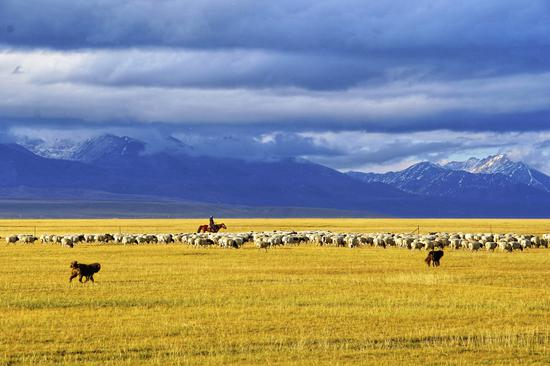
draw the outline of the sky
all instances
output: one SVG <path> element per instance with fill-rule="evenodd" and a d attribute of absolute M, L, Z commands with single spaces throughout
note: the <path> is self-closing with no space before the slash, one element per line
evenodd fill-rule
<path fill-rule="evenodd" d="M 161 149 L 166 137 L 176 137 L 191 147 L 193 153 L 251 159 L 303 158 L 338 169 L 381 172 L 400 169 L 422 160 L 441 162 L 505 153 L 550 174 L 550 3 L 546 0 L 406 0 L 315 0 L 242 1 L 186 0 L 0 0 L 0 133 L 4 142 L 23 138 L 60 139 L 81 139 L 105 133 L 123 134 L 146 140 Z"/>

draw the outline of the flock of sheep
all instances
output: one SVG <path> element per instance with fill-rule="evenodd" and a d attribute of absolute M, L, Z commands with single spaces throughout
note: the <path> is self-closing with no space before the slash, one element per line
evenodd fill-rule
<path fill-rule="evenodd" d="M 450 248 L 477 251 L 483 249 L 490 251 L 497 249 L 508 252 L 535 247 L 549 248 L 550 234 L 545 234 L 541 236 L 533 235 L 482 233 L 478 234 L 464 233 L 433 233 L 420 235 L 410 234 L 382 233 L 336 233 L 328 231 L 303 231 L 299 232 L 275 231 L 272 232 L 214 233 L 146 234 L 90 234 L 68 235 L 51 235 L 45 234 L 39 237 L 28 234 L 13 235 L 6 237 L 6 242 L 10 244 L 20 243 L 31 244 L 38 242 L 45 244 L 59 244 L 68 248 L 81 243 L 120 244 L 126 245 L 137 244 L 165 244 L 178 243 L 200 247 L 217 246 L 227 248 L 238 248 L 247 243 L 254 243 L 258 248 L 267 250 L 272 247 L 294 245 L 308 243 L 320 246 L 330 246 L 354 248 L 363 246 L 386 247 L 396 247 L 410 249 L 429 250 Z"/>

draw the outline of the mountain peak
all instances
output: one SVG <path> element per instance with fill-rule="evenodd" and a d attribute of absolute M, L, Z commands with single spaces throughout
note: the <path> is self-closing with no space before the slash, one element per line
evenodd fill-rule
<path fill-rule="evenodd" d="M 441 168 L 438 164 L 428 161 L 424 161 L 414 164 L 408 168 L 412 168 L 415 167 L 424 169 L 427 168 Z"/>
<path fill-rule="evenodd" d="M 145 143 L 127 136 L 117 136 L 110 134 L 106 134 L 87 139 L 86 141 L 79 145 L 71 155 L 71 160 L 76 160 L 86 162 L 93 162 L 106 159 L 111 160 L 121 157 L 125 157 L 134 155 L 138 155 L 145 150 Z"/>
<path fill-rule="evenodd" d="M 499 173 L 507 175 L 514 170 L 524 168 L 525 164 L 517 163 L 511 160 L 504 154 L 498 154 L 496 155 L 492 155 L 478 161 L 476 165 L 469 170 L 470 172 L 475 173 L 479 173 L 492 174 Z"/>
<path fill-rule="evenodd" d="M 400 171 L 381 174 L 369 173 L 347 173 L 353 178 L 366 182 L 379 182 L 387 184 L 409 193 L 432 196 L 453 198 L 457 200 L 462 199 L 485 199 L 489 197 L 498 197 L 503 199 L 513 197 L 520 199 L 527 197 L 537 196 L 544 197 L 545 191 L 550 193 L 550 178 L 520 162 L 513 162 L 505 154 L 498 154 L 483 159 L 471 158 L 463 162 L 451 162 L 443 166 L 428 162 L 420 162 Z"/>
<path fill-rule="evenodd" d="M 435 171 L 435 170 L 439 171 L 443 169 L 441 166 L 432 162 L 427 161 L 423 161 L 412 165 L 404 170 L 404 172 L 409 172 L 407 173 L 413 172 L 417 173 L 420 172 L 424 172 Z"/>
<path fill-rule="evenodd" d="M 509 159 L 507 155 L 502 153 L 500 154 L 490 155 L 483 159 L 477 161 L 497 162 L 506 162 L 511 161 L 513 160 Z"/>
<path fill-rule="evenodd" d="M 444 168 L 452 170 L 458 170 L 476 174 L 501 174 L 509 177 L 512 181 L 530 186 L 550 192 L 550 178 L 543 173 L 536 170 L 524 163 L 511 160 L 506 154 L 495 154 L 482 159 L 471 158 L 463 162 L 451 162 L 444 165 Z"/>
<path fill-rule="evenodd" d="M 74 151 L 78 146 L 77 142 L 61 138 L 56 138 L 52 140 L 46 140 L 39 138 L 20 137 L 15 140 L 17 144 L 22 146 L 37 155 L 42 157 L 55 159 L 70 160 Z"/>
<path fill-rule="evenodd" d="M 113 145 L 116 144 L 118 145 L 123 144 L 138 142 L 139 143 L 143 143 L 140 141 L 135 139 L 128 136 L 118 136 L 111 134 L 105 134 L 93 137 L 92 137 L 86 140 L 86 142 L 91 143 L 97 144 L 98 143 L 104 143 Z"/>
<path fill-rule="evenodd" d="M 460 170 L 472 173 L 484 173 L 488 174 L 499 173 L 499 170 L 505 169 L 509 169 L 511 165 L 517 164 L 511 160 L 504 154 L 497 154 L 495 155 L 491 155 L 485 158 L 481 159 L 476 158 L 472 157 L 465 161 L 453 161 L 443 165 L 444 168 L 454 170 Z"/>

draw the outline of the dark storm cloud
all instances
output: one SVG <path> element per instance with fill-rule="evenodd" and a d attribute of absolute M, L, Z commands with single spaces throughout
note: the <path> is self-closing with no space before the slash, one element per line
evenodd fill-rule
<path fill-rule="evenodd" d="M 107 132 L 147 139 L 151 148 L 162 147 L 166 138 L 177 136 L 193 153 L 256 159 L 303 157 L 341 169 L 380 170 L 402 166 L 416 161 L 508 151 L 532 163 L 548 158 L 550 121 L 550 2 L 543 0 L 387 1 L 369 0 L 282 1 L 71 0 L 0 0 L 0 130 L 14 130 L 36 137 L 68 134 L 82 138 Z M 550 166 L 536 165 L 550 172 Z"/>
<path fill-rule="evenodd" d="M 546 62 L 529 65 L 517 64 L 534 60 L 523 54 L 519 60 L 502 60 L 493 53 L 490 57 L 474 57 L 470 53 L 464 61 L 460 56 L 447 58 L 436 55 L 424 55 L 425 60 L 405 54 L 397 55 L 382 55 L 374 53 L 366 57 L 358 55 L 285 52 L 260 50 L 217 50 L 199 51 L 158 49 L 154 50 L 96 50 L 76 54 L 85 56 L 84 60 L 59 73 L 51 73 L 36 80 L 40 82 L 70 82 L 102 85 L 114 87 L 137 86 L 180 88 L 268 88 L 295 87 L 310 90 L 338 90 L 357 87 L 375 87 L 396 81 L 414 83 L 427 82 L 435 80 L 447 80 L 451 82 L 463 79 L 484 78 L 506 75 L 518 71 L 542 72 L 548 69 Z"/>
<path fill-rule="evenodd" d="M 492 132 L 501 133 L 550 131 L 550 110 L 540 112 L 496 115 L 471 115 L 458 116 L 459 112 L 439 115 L 420 120 L 410 120 L 405 118 L 393 121 L 349 121 L 343 122 L 336 120 L 293 120 L 291 124 L 287 121 L 254 123 L 243 123 L 237 120 L 229 122 L 217 123 L 206 123 L 194 121 L 187 121 L 183 123 L 174 123 L 154 122 L 143 124 L 137 124 L 132 120 L 116 119 L 109 119 L 96 122 L 91 122 L 87 120 L 68 118 L 48 118 L 44 117 L 18 118 L 0 115 L 0 124 L 5 128 L 17 126 L 25 126 L 35 128 L 44 127 L 54 129 L 79 130 L 84 128 L 89 130 L 102 131 L 110 129 L 125 130 L 143 130 L 145 135 L 154 130 L 165 131 L 164 134 L 171 133 L 183 133 L 191 131 L 199 131 L 216 136 L 223 136 L 225 132 L 232 134 L 250 133 L 255 135 L 268 134 L 277 131 L 285 131 L 291 133 L 299 133 L 305 130 L 318 132 L 331 131 L 367 131 L 371 133 L 379 133 L 396 134 L 435 131 L 433 130 L 464 132 Z M 540 148 L 550 148 L 550 143 L 546 143 Z"/>
<path fill-rule="evenodd" d="M 275 2 L 244 1 L 108 0 L 93 1 L 79 0 L 4 0 L 0 6 L 0 22 L 3 28 L 2 41 L 11 45 L 36 47 L 69 48 L 160 46 L 191 48 L 242 48 L 331 51 L 356 53 L 379 49 L 393 50 L 415 48 L 430 52 L 430 47 L 448 49 L 484 47 L 490 45 L 496 48 L 549 46 L 550 29 L 550 6 L 543 0 L 460 1 L 437 1 L 423 0 L 412 2 L 403 0 L 388 2 L 355 0 L 301 1 L 282 0 Z"/>
<path fill-rule="evenodd" d="M 410 78 L 414 80 L 481 77 L 519 72 L 541 72 L 549 69 L 550 41 L 550 7 L 546 1 L 430 1 L 397 1 L 389 2 L 352 0 L 259 2 L 255 1 L 137 1 L 107 0 L 99 1 L 39 0 L 33 1 L 5 0 L 0 3 L 0 43 L 16 48 L 93 49 L 161 48 L 187 50 L 216 51 L 218 55 L 207 55 L 214 61 L 202 60 L 203 70 L 211 72 L 210 63 L 217 69 L 210 78 L 191 75 L 186 71 L 185 60 L 173 70 L 159 62 L 156 66 L 166 70 L 157 74 L 154 64 L 149 69 L 137 66 L 120 72 L 120 58 L 110 65 L 98 61 L 97 71 L 107 71 L 107 77 L 94 72 L 94 66 L 81 74 L 84 81 L 113 85 L 218 86 L 296 86 L 315 89 L 347 88 L 365 83 Z M 264 51 L 264 60 L 239 73 L 232 63 L 242 61 L 248 51 Z M 215 62 L 229 66 L 226 74 Z M 244 56 L 236 60 L 234 50 L 243 52 Z"/>
<path fill-rule="evenodd" d="M 253 1 L 125 1 L 119 0 L 85 1 L 51 0 L 29 1 L 4 0 L 0 2 L 0 43 L 4 43 L 4 53 L 0 47 L 0 75 L 3 68 L 13 76 L 3 81 L 4 91 L 0 91 L 0 116 L 16 118 L 26 117 L 71 119 L 107 123 L 122 121 L 174 123 L 269 124 L 277 128 L 362 129 L 391 132 L 443 129 L 462 131 L 513 131 L 547 129 L 550 87 L 550 17 L 547 1 L 416 1 L 387 2 L 350 0 L 257 2 Z"/>
<path fill-rule="evenodd" d="M 393 122 L 383 121 L 374 121 L 370 123 L 349 123 L 348 127 L 359 129 L 364 129 L 366 126 L 370 132 L 375 132 L 398 133 L 443 130 L 469 132 L 524 132 L 550 130 L 550 109 L 538 111 L 529 112 L 485 114 L 465 112 L 460 110 L 447 112 L 420 119 L 414 118 L 403 118 Z M 327 122 L 317 127 L 327 129 L 334 125 L 333 123 Z"/>
<path fill-rule="evenodd" d="M 237 158 L 244 158 L 250 160 L 264 160 L 299 157 L 307 155 L 330 156 L 337 156 L 345 152 L 341 149 L 323 146 L 315 143 L 312 138 L 295 133 L 282 132 L 278 131 L 260 134 L 255 134 L 252 130 L 246 131 L 227 131 L 224 135 L 209 134 L 207 129 L 202 129 L 205 133 L 197 133 L 202 130 L 196 129 L 186 133 L 176 133 L 175 136 L 186 145 L 192 147 L 189 151 L 190 154 Z"/>
<path fill-rule="evenodd" d="M 39 82 L 71 82 L 115 87 L 138 86 L 177 88 L 265 88 L 298 87 L 311 90 L 327 90 L 342 89 L 368 82 L 372 85 L 382 83 L 391 75 L 392 60 L 367 60 L 357 57 L 342 57 L 335 55 L 300 54 L 263 51 L 226 50 L 208 51 L 147 50 L 143 51 L 97 51 L 90 55 L 89 59 L 62 74 L 50 74 L 35 80 Z"/>

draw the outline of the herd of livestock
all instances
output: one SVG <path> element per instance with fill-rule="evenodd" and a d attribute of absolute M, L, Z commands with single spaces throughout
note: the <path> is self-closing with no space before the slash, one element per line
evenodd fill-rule
<path fill-rule="evenodd" d="M 57 244 L 67 247 L 71 247 L 83 243 L 134 245 L 139 244 L 170 244 L 174 243 L 202 247 L 217 246 L 227 248 L 238 248 L 247 243 L 255 244 L 258 248 L 266 250 L 273 247 L 306 244 L 352 248 L 368 246 L 385 248 L 392 247 L 423 250 L 446 249 L 463 249 L 472 251 L 485 250 L 492 251 L 496 249 L 509 252 L 531 248 L 548 247 L 550 240 L 550 234 L 541 235 L 478 233 L 446 233 L 442 232 L 418 235 L 412 234 L 382 233 L 338 233 L 327 231 L 273 231 L 271 232 L 214 233 L 145 234 L 90 234 L 68 235 L 51 235 L 45 234 L 38 237 L 28 234 L 13 235 L 6 237 L 6 243 L 11 244 L 33 244 L 38 242 L 44 244 Z"/>

